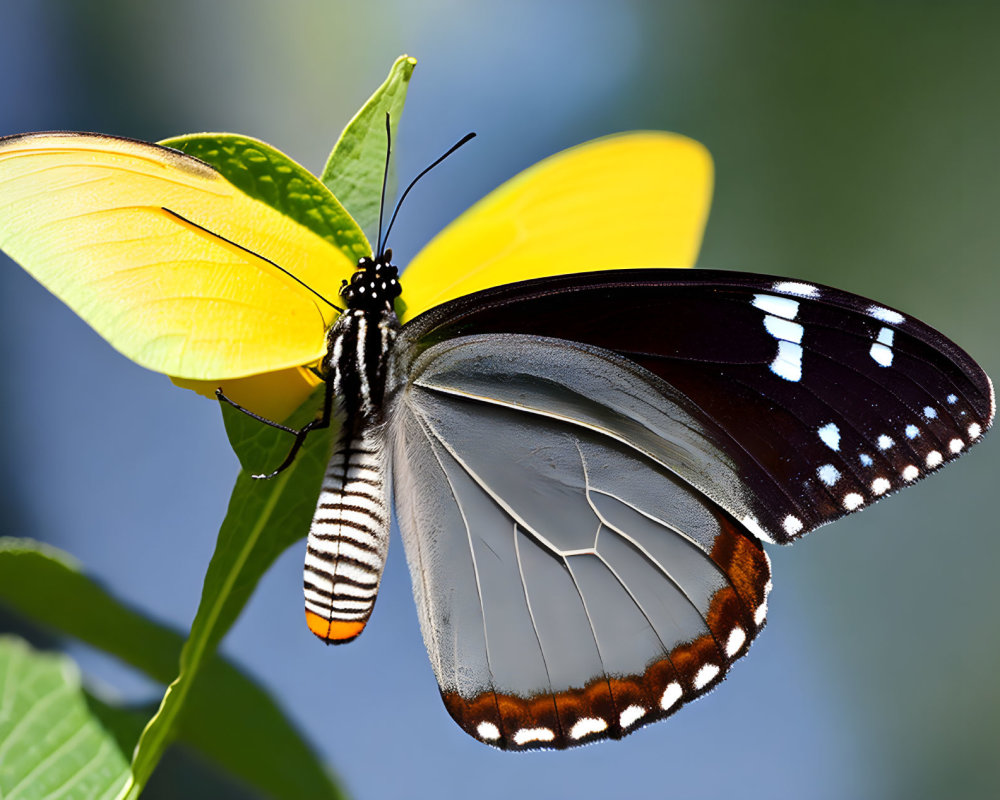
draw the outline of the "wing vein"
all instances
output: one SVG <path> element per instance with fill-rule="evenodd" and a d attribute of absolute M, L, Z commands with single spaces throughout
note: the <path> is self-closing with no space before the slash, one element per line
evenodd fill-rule
<path fill-rule="evenodd" d="M 549 693 L 552 703 L 560 738 L 565 738 L 564 728 L 558 707 L 555 701 L 555 692 L 552 682 L 550 670 L 532 607 L 523 568 L 520 550 L 518 532 L 518 526 L 515 521 L 513 526 L 514 548 L 525 601 L 532 627 L 539 649 L 549 688 Z"/>
<path fill-rule="evenodd" d="M 430 435 L 446 450 L 455 457 L 448 445 L 434 429 L 425 415 L 419 414 L 414 410 L 413 415 L 427 439 L 429 448 L 438 464 L 447 482 L 456 506 L 462 518 L 466 532 L 466 537 L 475 578 L 477 595 L 482 623 L 490 688 L 494 696 L 498 720 L 503 720 L 496 695 L 495 677 L 490 653 L 489 634 L 486 618 L 479 570 L 473 543 L 471 530 L 462 503 L 434 445 Z M 457 671 L 459 665 L 457 657 L 452 659 L 456 670 L 455 681 L 456 689 L 460 688 Z M 456 457 L 456 462 L 465 469 L 464 465 Z"/>

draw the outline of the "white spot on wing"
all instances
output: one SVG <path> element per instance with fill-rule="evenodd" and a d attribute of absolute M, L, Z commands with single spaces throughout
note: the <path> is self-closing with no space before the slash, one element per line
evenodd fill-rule
<path fill-rule="evenodd" d="M 620 719 L 620 724 L 621 728 L 626 729 L 632 725 L 646 714 L 647 710 L 641 706 L 633 704 L 629 706 L 621 712 Z"/>
<path fill-rule="evenodd" d="M 570 731 L 570 737 L 576 741 L 586 736 L 601 732 L 607 729 L 608 725 L 604 719 L 593 717 L 585 717 L 578 720 L 573 726 Z"/>
<path fill-rule="evenodd" d="M 905 321 L 905 317 L 901 314 L 895 311 L 877 305 L 873 305 L 868 308 L 867 312 L 871 317 L 890 324 L 899 324 Z"/>
<path fill-rule="evenodd" d="M 817 472 L 818 476 L 823 483 L 828 486 L 834 486 L 841 476 L 841 474 L 833 464 L 825 464 L 818 468 Z"/>
<path fill-rule="evenodd" d="M 894 440 L 887 435 L 883 434 L 878 437 L 877 443 L 880 450 L 887 450 L 891 448 L 894 444 Z"/>
<path fill-rule="evenodd" d="M 802 347 L 797 344 L 783 340 L 778 340 L 778 352 L 770 367 L 771 371 L 783 379 L 793 382 L 801 381 L 802 371 Z"/>
<path fill-rule="evenodd" d="M 746 640 L 746 635 L 742 627 L 736 626 L 731 631 L 726 644 L 726 655 L 731 658 L 741 649 Z"/>
<path fill-rule="evenodd" d="M 671 682 L 665 689 L 661 698 L 660 705 L 663 710 L 668 710 L 682 697 L 682 690 L 678 682 Z"/>
<path fill-rule="evenodd" d="M 755 294 L 752 302 L 753 306 L 769 314 L 772 314 L 790 320 L 795 318 L 799 309 L 799 302 L 783 297 L 776 297 L 771 295 L 761 294 Z"/>
<path fill-rule="evenodd" d="M 515 744 L 520 745 L 535 741 L 551 741 L 555 738 L 552 730 L 548 728 L 522 728 L 517 731 L 513 738 Z"/>
<path fill-rule="evenodd" d="M 703 688 L 713 680 L 720 673 L 720 669 L 716 664 L 706 663 L 698 671 L 693 682 L 693 686 L 695 690 L 699 690 Z"/>
<path fill-rule="evenodd" d="M 755 611 L 754 616 L 755 624 L 760 628 L 764 624 L 766 617 L 768 608 L 767 599 L 773 588 L 773 581 L 769 578 L 763 587 L 764 593 L 764 599 Z M 768 557 L 768 565 L 770 569 L 770 560 Z"/>
<path fill-rule="evenodd" d="M 838 426 L 832 422 L 823 426 L 818 429 L 818 434 L 821 440 L 831 449 L 835 451 L 839 451 L 840 437 L 840 432 Z"/>
<path fill-rule="evenodd" d="M 817 287 L 809 284 L 798 282 L 777 282 L 773 284 L 773 290 L 780 293 L 795 295 L 806 297 L 817 297 L 820 293 Z"/>
<path fill-rule="evenodd" d="M 925 459 L 926 466 L 929 468 L 933 468 L 941 464 L 943 460 L 942 454 L 938 451 L 932 449 L 927 455 Z"/>
<path fill-rule="evenodd" d="M 891 348 L 893 343 L 894 333 L 892 329 L 883 326 L 878 333 L 876 341 L 870 348 L 870 355 L 881 367 L 888 367 L 892 365 L 893 359 L 893 352 Z"/>
<path fill-rule="evenodd" d="M 874 480 L 871 485 L 872 492 L 876 495 L 882 495 L 892 487 L 890 481 L 883 477 L 879 477 Z"/>
<path fill-rule="evenodd" d="M 804 330 L 802 325 L 783 318 L 771 315 L 767 315 L 764 319 L 764 325 L 767 332 L 777 339 L 792 342 L 797 344 L 801 343 Z"/>
<path fill-rule="evenodd" d="M 911 424 L 906 426 L 905 430 L 905 434 L 907 438 L 912 440 L 920 435 L 919 428 L 915 425 Z"/>
<path fill-rule="evenodd" d="M 955 454 L 959 453 L 963 448 L 964 444 L 962 440 L 957 438 L 953 438 L 949 443 L 949 448 L 952 453 Z"/>
<path fill-rule="evenodd" d="M 905 467 L 902 471 L 901 476 L 907 481 L 914 481 L 919 475 L 919 470 L 916 466 L 911 464 Z"/>
<path fill-rule="evenodd" d="M 877 343 L 873 343 L 870 349 L 870 355 L 872 359 L 882 367 L 890 367 L 893 362 L 893 352 L 890 347 Z"/>
<path fill-rule="evenodd" d="M 862 495 L 858 493 L 850 493 L 844 496 L 843 503 L 844 507 L 849 511 L 855 510 L 865 503 Z"/>
<path fill-rule="evenodd" d="M 753 306 L 765 312 L 764 327 L 778 342 L 778 351 L 770 366 L 771 371 L 785 380 L 796 382 L 802 378 L 802 349 L 801 344 L 803 329 L 800 324 L 789 322 L 797 316 L 799 308 L 799 302 L 789 298 L 763 294 L 755 294 L 752 302 Z"/>
<path fill-rule="evenodd" d="M 925 406 L 923 409 L 924 416 L 928 419 L 933 419 L 937 417 L 937 412 L 933 407 L 929 406 Z"/>
<path fill-rule="evenodd" d="M 804 527 L 802 522 L 797 516 L 789 515 L 783 520 L 783 528 L 789 535 L 793 536 L 800 532 Z"/>
<path fill-rule="evenodd" d="M 981 426 L 977 423 L 973 423 L 968 426 L 968 434 L 970 439 L 974 439 L 978 438 L 981 434 Z"/>
<path fill-rule="evenodd" d="M 476 729 L 478 736 L 482 739 L 488 741 L 493 741 L 500 738 L 500 732 L 498 728 L 494 723 L 488 721 L 484 721 L 479 723 Z"/>

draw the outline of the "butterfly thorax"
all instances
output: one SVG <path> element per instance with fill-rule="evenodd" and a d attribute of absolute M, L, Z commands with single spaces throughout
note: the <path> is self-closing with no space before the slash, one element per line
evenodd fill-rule
<path fill-rule="evenodd" d="M 326 377 L 339 401 L 341 432 L 324 479 L 307 546 L 305 581 L 306 616 L 311 631 L 328 643 L 343 643 L 359 635 L 372 611 L 388 547 L 390 511 L 388 489 L 387 452 L 384 443 L 382 407 L 389 353 L 400 327 L 392 303 L 400 293 L 396 267 L 390 264 L 391 251 L 373 260 L 362 258 L 349 283 L 345 281 L 341 293 L 347 307 L 328 334 L 328 352 L 324 362 Z"/>
<path fill-rule="evenodd" d="M 335 394 L 341 398 L 345 430 L 351 431 L 380 421 L 380 412 L 385 386 L 387 356 L 400 326 L 393 308 L 393 302 L 400 293 L 397 268 L 390 263 L 392 250 L 388 250 L 376 259 L 361 258 L 351 280 L 344 283 L 340 292 L 348 307 L 328 333 L 328 350 L 324 365 L 328 380 L 332 380 Z"/>

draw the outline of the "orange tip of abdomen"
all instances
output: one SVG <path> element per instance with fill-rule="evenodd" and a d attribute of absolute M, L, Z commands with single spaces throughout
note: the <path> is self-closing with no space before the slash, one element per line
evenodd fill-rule
<path fill-rule="evenodd" d="M 357 637 L 365 627 L 365 621 L 344 621 L 327 619 L 307 609 L 305 613 L 308 627 L 316 636 L 328 643 L 338 644 L 350 641 Z"/>

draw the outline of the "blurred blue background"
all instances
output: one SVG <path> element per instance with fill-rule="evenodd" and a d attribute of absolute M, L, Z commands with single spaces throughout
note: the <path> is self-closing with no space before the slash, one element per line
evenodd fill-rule
<path fill-rule="evenodd" d="M 404 52 L 419 58 L 398 140 L 397 175 L 404 181 L 469 129 L 481 137 L 423 183 L 400 217 L 391 243 L 400 264 L 476 198 L 537 159 L 593 136 L 639 127 L 679 131 L 707 143 L 716 160 L 717 189 L 700 265 L 777 273 L 839 286 L 903 309 L 942 329 L 998 376 L 1000 211 L 1000 49 L 995 45 L 1000 15 L 983 4 L 906 3 L 628 2 L 474 3 L 451 1 L 146 3 L 6 3 L 0 33 L 0 134 L 45 129 L 93 130 L 152 140 L 205 129 L 246 133 L 266 140 L 318 172 L 341 128 Z M 676 716 L 624 739 L 564 753 L 502 754 L 476 743 L 453 724 L 442 706 L 418 630 L 402 548 L 395 540 L 372 624 L 357 644 L 322 648 L 302 623 L 301 549 L 287 551 L 263 582 L 223 649 L 271 690 L 358 797 L 599 797 L 628 792 L 689 798 L 957 798 L 995 796 L 1000 780 L 1000 648 L 996 487 L 1000 449 L 991 440 L 937 477 L 789 548 L 771 548 L 776 583 L 766 632 L 721 688 Z M 14 265 L 0 255 L 0 323 L 3 534 L 33 536 L 66 548 L 125 601 L 182 629 L 189 626 L 237 468 L 214 405 L 123 359 Z M 95 653 L 74 649 L 88 676 L 131 699 L 152 699 L 160 691 Z"/>

